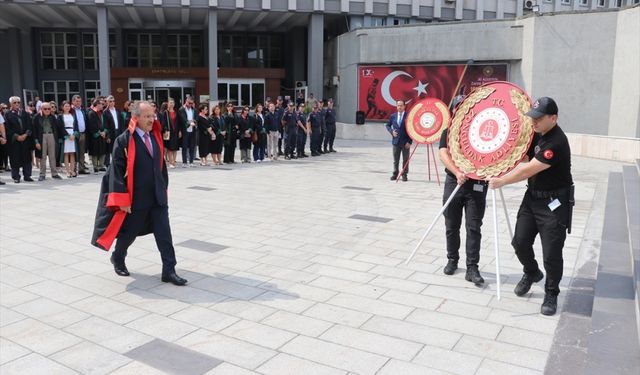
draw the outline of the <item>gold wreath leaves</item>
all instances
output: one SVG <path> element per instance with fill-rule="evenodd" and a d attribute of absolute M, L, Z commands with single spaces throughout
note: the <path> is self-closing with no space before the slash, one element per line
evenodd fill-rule
<path fill-rule="evenodd" d="M 532 134 L 533 123 L 531 118 L 526 115 L 530 108 L 530 103 L 528 97 L 523 93 L 515 89 L 510 89 L 510 97 L 512 102 L 518 111 L 519 119 L 521 125 L 519 138 L 517 140 L 514 148 L 506 158 L 493 165 L 478 169 L 476 173 L 480 178 L 489 178 L 498 176 L 513 168 L 522 158 L 528 147 Z"/>
<path fill-rule="evenodd" d="M 530 102 L 526 94 L 515 89 L 510 89 L 510 95 L 511 101 L 518 111 L 519 120 L 521 125 L 520 134 L 512 151 L 506 158 L 497 163 L 475 170 L 472 162 L 467 159 L 460 148 L 459 141 L 460 128 L 463 120 L 471 109 L 479 102 L 485 99 L 496 90 L 489 87 L 482 87 L 473 92 L 463 103 L 454 116 L 449 134 L 449 145 L 452 158 L 457 167 L 466 174 L 474 172 L 480 178 L 486 179 L 500 175 L 513 168 L 522 158 L 527 149 L 532 135 L 533 123 L 531 119 L 526 114 L 530 108 Z"/>
<path fill-rule="evenodd" d="M 476 104 L 485 99 L 493 93 L 496 89 L 489 87 L 480 87 L 472 92 L 462 103 L 456 112 L 453 119 L 451 128 L 448 133 L 449 139 L 448 143 L 452 159 L 457 167 L 466 174 L 474 172 L 475 168 L 472 162 L 466 158 L 461 149 L 459 142 L 460 130 L 463 121 L 469 112 Z"/>

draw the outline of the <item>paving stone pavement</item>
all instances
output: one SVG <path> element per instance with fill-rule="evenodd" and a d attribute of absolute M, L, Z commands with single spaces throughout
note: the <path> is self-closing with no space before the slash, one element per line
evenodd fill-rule
<path fill-rule="evenodd" d="M 0 372 L 4 374 L 345 374 L 540 374 L 544 371 L 560 314 L 549 318 L 538 314 L 543 295 L 542 283 L 536 284 L 528 295 L 518 298 L 511 291 L 521 276 L 521 267 L 512 250 L 502 206 L 498 207 L 502 300 L 497 300 L 492 209 L 485 214 L 480 265 L 487 284 L 480 288 L 464 281 L 464 268 L 451 277 L 441 273 L 446 260 L 442 219 L 409 265 L 403 263 L 442 205 L 442 186 L 437 186 L 435 173 L 427 180 L 427 161 L 423 148 L 413 159 L 408 182 L 390 182 L 391 150 L 387 143 L 342 141 L 337 146 L 339 153 L 309 159 L 170 170 L 170 218 L 178 262 L 178 273 L 190 281 L 184 288 L 160 282 L 160 258 L 152 236 L 139 237 L 130 249 L 127 264 L 132 277 L 116 277 L 106 253 L 90 246 L 100 175 L 59 181 L 13 184 L 5 171 L 0 176 L 8 185 L 0 187 Z M 562 307 L 567 286 L 579 266 L 581 242 L 589 236 L 599 238 L 600 233 L 585 233 L 586 222 L 603 208 L 593 198 L 605 188 L 608 171 L 621 169 L 621 163 L 574 157 L 573 171 L 578 191 L 572 232 L 565 245 L 565 271 L 559 303 Z M 525 184 L 503 188 L 512 226 Z"/>

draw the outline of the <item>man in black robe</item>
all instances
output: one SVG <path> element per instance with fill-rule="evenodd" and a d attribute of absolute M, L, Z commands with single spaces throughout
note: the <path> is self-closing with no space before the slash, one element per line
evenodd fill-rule
<path fill-rule="evenodd" d="M 15 96 L 10 98 L 10 110 L 6 113 L 5 120 L 5 127 L 8 145 L 8 150 L 11 167 L 11 174 L 15 183 L 20 183 L 20 172 L 21 167 L 26 182 L 32 182 L 31 174 L 32 170 L 32 160 L 31 153 L 34 147 L 32 123 L 31 118 L 28 113 L 20 108 L 21 102 L 19 97 Z"/>
<path fill-rule="evenodd" d="M 128 130 L 116 138 L 113 149 L 112 163 L 108 173 L 103 177 L 96 216 L 94 231 L 91 243 L 95 246 L 108 251 L 117 236 L 117 241 L 111 259 L 116 274 L 120 276 L 130 276 L 125 264 L 128 247 L 135 241 L 137 236 L 153 233 L 162 258 L 162 282 L 170 282 L 181 287 L 188 282 L 176 274 L 175 269 L 176 261 L 169 222 L 167 193 L 168 181 L 167 169 L 164 160 L 164 149 L 162 137 L 161 124 L 154 117 L 153 107 L 147 102 L 134 102 Z"/>
<path fill-rule="evenodd" d="M 104 164 L 105 156 L 108 150 L 108 146 L 111 141 L 108 128 L 104 124 L 102 115 L 104 104 L 104 97 L 99 97 L 93 100 L 91 109 L 87 113 L 87 141 L 89 154 L 91 157 L 93 167 L 96 174 L 100 171 L 106 171 Z"/>

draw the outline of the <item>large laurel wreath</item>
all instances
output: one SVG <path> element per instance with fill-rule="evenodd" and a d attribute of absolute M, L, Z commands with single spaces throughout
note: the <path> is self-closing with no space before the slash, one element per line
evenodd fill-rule
<path fill-rule="evenodd" d="M 485 166 L 475 170 L 472 162 L 465 156 L 460 147 L 459 140 L 459 133 L 463 120 L 471 109 L 479 102 L 490 96 L 496 90 L 489 87 L 481 87 L 473 92 L 462 104 L 454 116 L 449 134 L 449 145 L 452 158 L 457 167 L 459 168 L 466 174 L 474 172 L 479 177 L 485 179 L 498 176 L 514 167 L 522 158 L 529 144 L 533 125 L 531 119 L 525 115 L 530 108 L 530 103 L 526 95 L 518 90 L 514 89 L 510 89 L 510 97 L 512 102 L 518 111 L 519 118 L 521 126 L 520 134 L 512 151 L 506 158 L 492 165 Z"/>

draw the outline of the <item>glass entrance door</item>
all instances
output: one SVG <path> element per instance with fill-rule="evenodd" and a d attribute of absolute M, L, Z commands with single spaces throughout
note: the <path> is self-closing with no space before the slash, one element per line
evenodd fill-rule
<path fill-rule="evenodd" d="M 191 80 L 156 80 L 134 79 L 129 79 L 129 96 L 130 100 L 143 100 L 141 99 L 153 100 L 159 106 L 169 98 L 173 98 L 176 103 L 176 109 L 180 106 L 187 95 L 194 96 L 195 81 Z"/>
<path fill-rule="evenodd" d="M 264 103 L 265 97 L 265 84 L 264 79 L 220 79 L 218 82 L 218 98 L 221 102 L 226 101 L 231 102 L 237 106 L 242 106 L 246 105 L 253 107 L 259 103 Z"/>

